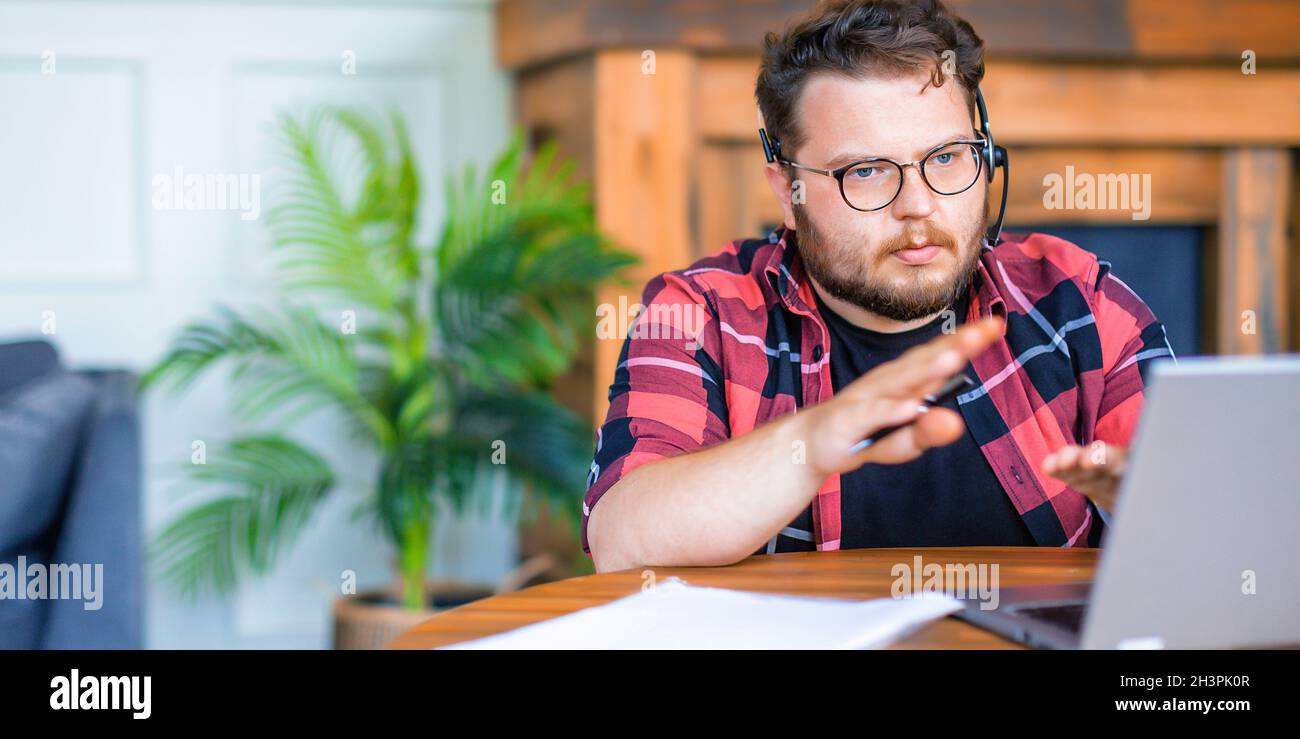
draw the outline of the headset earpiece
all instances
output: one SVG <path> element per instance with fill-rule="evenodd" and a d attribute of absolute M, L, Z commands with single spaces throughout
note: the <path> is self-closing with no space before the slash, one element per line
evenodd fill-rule
<path fill-rule="evenodd" d="M 997 245 L 1005 216 L 1009 185 L 1009 155 L 1005 148 L 997 145 L 991 132 L 987 108 L 981 90 L 977 87 L 974 92 L 979 118 L 980 130 L 985 143 L 986 176 L 990 184 L 994 179 L 996 168 L 1003 168 L 1003 185 L 1000 210 L 997 218 L 986 234 L 989 245 Z"/>
<path fill-rule="evenodd" d="M 991 145 L 988 150 L 988 158 L 989 170 L 987 174 L 990 181 L 994 179 L 994 170 L 998 168 L 1006 165 L 1007 153 L 1005 148 L 997 145 Z"/>
<path fill-rule="evenodd" d="M 766 160 L 769 164 L 775 162 L 780 156 L 780 141 L 774 137 L 769 138 L 764 128 L 760 127 L 759 130 L 760 139 Z"/>

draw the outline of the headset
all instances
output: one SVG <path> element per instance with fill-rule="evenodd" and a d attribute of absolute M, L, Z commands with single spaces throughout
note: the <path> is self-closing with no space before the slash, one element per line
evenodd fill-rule
<path fill-rule="evenodd" d="M 1004 147 L 996 145 L 991 132 L 986 105 L 981 90 L 977 87 L 974 92 L 979 119 L 980 129 L 984 143 L 983 148 L 984 168 L 988 182 L 993 182 L 996 168 L 1003 168 L 1003 185 L 1000 207 L 997 219 L 986 233 L 987 243 L 995 246 L 999 241 L 1006 210 L 1009 187 L 1009 155 Z M 781 158 L 781 142 L 774 137 L 769 137 L 764 128 L 760 126 L 759 135 L 766 161 L 771 164 Z"/>

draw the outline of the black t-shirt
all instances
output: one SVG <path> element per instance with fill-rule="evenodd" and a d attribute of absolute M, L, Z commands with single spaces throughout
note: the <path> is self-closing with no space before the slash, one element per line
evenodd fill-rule
<path fill-rule="evenodd" d="M 949 446 L 931 449 L 911 462 L 895 465 L 868 464 L 841 476 L 841 548 L 889 547 L 1035 545 L 1034 541 L 969 431 Z M 818 300 L 818 307 L 829 329 L 831 381 L 836 392 L 868 371 L 943 333 L 944 314 L 924 326 L 897 334 L 882 333 L 855 326 Z M 777 540 L 775 551 L 813 550 L 811 512 L 808 508 Z M 965 319 L 969 298 L 965 295 L 953 309 L 959 322 Z M 945 406 L 957 410 L 955 398 Z M 967 374 L 976 377 L 968 365 Z"/>

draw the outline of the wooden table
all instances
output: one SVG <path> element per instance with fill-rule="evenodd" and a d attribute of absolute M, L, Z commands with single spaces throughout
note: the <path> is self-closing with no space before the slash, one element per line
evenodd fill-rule
<path fill-rule="evenodd" d="M 963 548 L 869 549 L 752 556 L 732 566 L 705 568 L 647 568 L 570 578 L 488 598 L 443 612 L 411 629 L 388 646 L 397 649 L 425 649 L 495 634 L 588 607 L 599 605 L 640 590 L 645 579 L 677 576 L 692 584 L 762 592 L 861 599 L 889 597 L 895 577 L 890 572 L 898 563 L 914 564 L 914 556 L 921 555 L 923 564 L 997 564 L 999 587 L 1085 581 L 1092 580 L 1100 549 L 973 547 Z M 1017 648 L 1014 643 L 948 616 L 927 626 L 898 643 L 893 648 L 935 648 L 950 649 Z"/>

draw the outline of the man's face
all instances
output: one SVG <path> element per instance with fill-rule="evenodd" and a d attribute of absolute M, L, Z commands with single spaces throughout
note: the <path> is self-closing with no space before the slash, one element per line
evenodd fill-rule
<path fill-rule="evenodd" d="M 781 170 L 772 164 L 769 175 L 774 188 L 783 187 L 787 226 L 794 228 L 805 267 L 814 280 L 830 295 L 896 321 L 911 321 L 934 314 L 948 307 L 969 284 L 976 267 L 987 214 L 987 176 L 981 172 L 974 186 L 956 195 L 941 195 L 927 187 L 915 167 L 905 168 L 902 189 L 890 205 L 868 213 L 853 209 L 842 199 L 836 179 L 796 169 L 789 175 L 802 182 L 803 203 L 791 202 L 790 182 L 772 179 Z M 885 157 L 900 162 L 917 161 L 937 145 L 974 138 L 967 102 L 959 84 L 950 78 L 942 87 L 925 86 L 926 76 L 854 79 L 831 73 L 817 73 L 806 82 L 795 111 L 806 140 L 795 152 L 783 152 L 788 159 L 809 166 L 831 170 L 867 157 Z"/>

